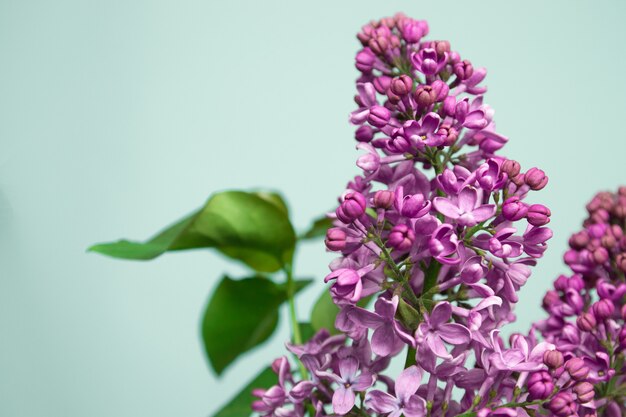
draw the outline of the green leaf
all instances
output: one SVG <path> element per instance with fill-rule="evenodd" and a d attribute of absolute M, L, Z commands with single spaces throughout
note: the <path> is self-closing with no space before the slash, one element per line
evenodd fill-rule
<path fill-rule="evenodd" d="M 299 236 L 299 240 L 307 240 L 314 239 L 322 237 L 325 237 L 327 231 L 332 225 L 333 220 L 326 217 L 322 217 L 315 220 L 311 226 L 308 231 Z"/>
<path fill-rule="evenodd" d="M 201 248 L 215 248 L 225 255 L 243 262 L 258 272 L 274 272 L 291 262 L 295 244 L 295 233 L 289 220 L 286 206 L 280 195 L 269 193 L 251 193 L 239 191 L 228 191 L 213 195 L 202 208 L 192 213 L 145 242 L 133 242 L 125 240 L 94 245 L 88 250 L 116 258 L 139 260 L 153 259 L 167 251 L 174 251 Z"/>
<path fill-rule="evenodd" d="M 311 315 L 311 325 L 314 331 L 316 332 L 322 329 L 327 329 L 332 334 L 339 334 L 340 332 L 336 329 L 335 324 L 336 317 L 340 310 L 334 303 L 327 287 L 319 297 L 314 306 Z M 364 308 L 368 305 L 372 298 L 372 295 L 359 300 L 357 305 Z"/>
<path fill-rule="evenodd" d="M 202 335 L 206 352 L 212 367 L 220 375 L 237 357 L 264 342 L 270 337 L 276 328 L 279 317 L 278 311 L 280 306 L 288 298 L 286 284 L 277 284 L 263 277 L 255 277 L 236 280 L 224 276 L 211 298 L 206 309 L 202 324 Z M 296 292 L 307 286 L 308 281 L 296 281 Z"/>
<path fill-rule="evenodd" d="M 299 323 L 300 331 L 303 342 L 307 342 L 308 341 L 314 336 L 315 332 L 315 330 L 310 323 Z"/>
<path fill-rule="evenodd" d="M 271 367 L 267 367 L 251 381 L 227 404 L 216 413 L 212 417 L 243 417 L 252 415 L 251 404 L 255 398 L 252 394 L 252 390 L 258 388 L 262 388 L 266 389 L 277 383 L 277 375 L 272 371 Z"/>

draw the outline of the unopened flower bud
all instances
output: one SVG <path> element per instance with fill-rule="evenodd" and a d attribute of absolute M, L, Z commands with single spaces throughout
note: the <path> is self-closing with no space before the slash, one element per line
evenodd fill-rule
<path fill-rule="evenodd" d="M 434 41 L 433 44 L 433 48 L 436 52 L 438 56 L 444 56 L 445 54 L 450 52 L 450 43 L 447 41 Z"/>
<path fill-rule="evenodd" d="M 436 102 L 440 102 L 447 98 L 450 90 L 449 86 L 444 82 L 440 80 L 436 80 L 432 82 L 431 87 L 432 87 L 434 92 L 435 92 L 435 100 Z"/>
<path fill-rule="evenodd" d="M 603 247 L 596 247 L 591 253 L 591 257 L 596 264 L 601 265 L 605 263 L 609 260 L 609 254 L 607 250 Z"/>
<path fill-rule="evenodd" d="M 376 105 L 371 107 L 368 118 L 368 122 L 372 125 L 376 127 L 381 128 L 385 126 L 389 122 L 390 118 L 390 111 L 386 108 L 382 106 Z"/>
<path fill-rule="evenodd" d="M 595 395 L 594 386 L 588 382 L 584 381 L 578 383 L 574 386 L 573 390 L 577 397 L 578 402 L 582 404 L 589 402 L 593 400 Z"/>
<path fill-rule="evenodd" d="M 568 360 L 565 364 L 565 369 L 573 379 L 579 381 L 584 379 L 588 376 L 589 372 L 589 368 L 585 364 L 583 358 L 576 357 Z"/>
<path fill-rule="evenodd" d="M 536 168 L 532 168 L 525 173 L 525 181 L 528 186 L 533 190 L 540 190 L 544 188 L 548 182 L 548 178 L 545 174 L 543 170 Z"/>
<path fill-rule="evenodd" d="M 392 207 L 394 200 L 394 192 L 387 190 L 379 190 L 374 194 L 373 201 L 375 207 L 382 209 L 388 209 Z"/>
<path fill-rule="evenodd" d="M 546 207 L 540 204 L 532 204 L 528 209 L 526 216 L 529 223 L 534 226 L 542 226 L 549 223 L 551 214 L 550 210 Z"/>
<path fill-rule="evenodd" d="M 381 94 L 385 94 L 389 89 L 391 84 L 392 78 L 388 76 L 379 76 L 374 79 L 372 84 L 373 84 L 377 92 Z"/>
<path fill-rule="evenodd" d="M 417 87 L 417 88 L 414 94 L 416 102 L 420 108 L 424 108 L 428 107 L 435 102 L 437 95 L 433 88 L 429 85 L 421 85 Z"/>
<path fill-rule="evenodd" d="M 369 48 L 366 48 L 357 53 L 356 57 L 356 61 L 355 65 L 358 70 L 365 73 L 368 73 L 372 71 L 374 64 L 376 60 L 376 56 L 374 54 Z"/>
<path fill-rule="evenodd" d="M 400 224 L 393 227 L 390 233 L 388 238 L 388 242 L 389 246 L 398 250 L 404 251 L 410 249 L 415 239 L 415 232 L 411 228 L 404 224 Z"/>
<path fill-rule="evenodd" d="M 331 228 L 327 230 L 325 242 L 327 248 L 332 251 L 339 251 L 343 250 L 346 246 L 346 232 L 339 228 Z"/>
<path fill-rule="evenodd" d="M 360 142 L 367 142 L 371 141 L 374 135 L 374 131 L 370 126 L 366 125 L 361 125 L 355 132 L 355 139 Z"/>
<path fill-rule="evenodd" d="M 614 304 L 611 300 L 607 299 L 601 299 L 593 304 L 592 307 L 593 312 L 596 318 L 602 320 L 610 318 L 613 314 L 615 310 Z"/>
<path fill-rule="evenodd" d="M 351 223 L 359 217 L 364 214 L 366 206 L 366 201 L 364 196 L 361 193 L 355 192 L 353 193 L 348 193 L 344 198 L 344 200 L 337 209 L 336 212 L 337 218 L 344 223 Z"/>
<path fill-rule="evenodd" d="M 594 330 L 597 324 L 596 317 L 592 314 L 587 312 L 579 316 L 576 320 L 577 327 L 582 331 L 586 332 L 590 332 Z"/>
<path fill-rule="evenodd" d="M 455 75 L 461 80 L 465 80 L 471 77 L 474 71 L 472 64 L 469 60 L 464 60 L 455 64 L 453 70 Z"/>
<path fill-rule="evenodd" d="M 525 174 L 521 173 L 512 178 L 510 178 L 511 182 L 512 182 L 518 187 L 520 187 L 525 184 Z"/>
<path fill-rule="evenodd" d="M 506 173 L 510 179 L 516 176 L 520 173 L 521 169 L 520 165 L 517 161 L 513 160 L 507 160 L 502 163 L 501 167 L 501 171 Z"/>
<path fill-rule="evenodd" d="M 532 400 L 542 400 L 547 398 L 551 395 L 554 388 L 552 377 L 548 372 L 544 371 L 540 371 L 531 374 L 527 382 L 529 397 Z"/>
<path fill-rule="evenodd" d="M 626 350 L 626 327 L 622 327 L 620 330 L 618 337 L 619 339 L 619 344 L 620 350 Z"/>
<path fill-rule="evenodd" d="M 448 96 L 444 99 L 442 109 L 444 115 L 452 116 L 455 114 L 456 104 L 456 98 L 453 96 Z"/>
<path fill-rule="evenodd" d="M 549 402 L 546 406 L 549 410 L 553 412 L 556 416 L 561 417 L 569 417 L 575 415 L 576 405 L 572 396 L 569 392 L 565 391 L 561 391 L 554 396 Z"/>
<path fill-rule="evenodd" d="M 377 55 L 382 55 L 388 50 L 390 46 L 390 42 L 385 36 L 380 36 L 370 39 L 368 43 L 369 48 Z"/>
<path fill-rule="evenodd" d="M 404 96 L 408 94 L 412 91 L 413 84 L 413 80 L 407 75 L 403 74 L 398 77 L 393 78 L 390 85 L 390 88 L 393 93 L 399 96 Z"/>
<path fill-rule="evenodd" d="M 556 291 L 550 290 L 551 291 L 547 291 L 543 299 L 542 304 L 544 308 L 548 308 L 552 305 L 560 301 L 560 297 L 558 293 Z"/>
<path fill-rule="evenodd" d="M 589 241 L 589 237 L 588 233 L 584 230 L 583 231 L 576 233 L 570 237 L 569 242 L 570 247 L 574 249 L 582 249 L 588 245 Z"/>
<path fill-rule="evenodd" d="M 626 272 L 626 253 L 621 253 L 617 255 L 616 260 L 616 264 L 619 269 L 623 272 Z"/>
<path fill-rule="evenodd" d="M 564 364 L 564 359 L 563 355 L 560 351 L 556 350 L 550 350 L 544 352 L 543 359 L 544 364 L 550 368 L 555 369 L 560 367 Z"/>
<path fill-rule="evenodd" d="M 527 205 L 521 201 L 519 197 L 514 196 L 507 199 L 504 203 L 502 207 L 502 214 L 505 219 L 509 221 L 515 221 L 519 220 L 523 218 L 527 215 L 529 209 Z"/>

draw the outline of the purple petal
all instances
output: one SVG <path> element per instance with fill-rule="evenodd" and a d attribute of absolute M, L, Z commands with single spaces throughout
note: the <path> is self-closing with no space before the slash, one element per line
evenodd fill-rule
<path fill-rule="evenodd" d="M 376 301 L 375 306 L 375 310 L 377 314 L 389 321 L 395 317 L 397 306 L 399 302 L 399 296 L 394 296 L 392 300 L 388 300 L 384 298 L 380 298 Z"/>
<path fill-rule="evenodd" d="M 417 366 L 413 365 L 401 372 L 396 381 L 395 386 L 395 392 L 398 399 L 403 403 L 407 403 L 409 399 L 418 389 L 422 379 L 422 375 L 421 372 Z"/>
<path fill-rule="evenodd" d="M 470 186 L 463 188 L 459 194 L 458 199 L 458 205 L 461 213 L 468 213 L 473 211 L 476 206 L 476 203 L 478 198 L 476 189 Z"/>
<path fill-rule="evenodd" d="M 435 355 L 444 359 L 450 359 L 451 355 L 447 351 L 443 342 L 439 336 L 431 333 L 426 338 L 426 342 L 429 348 Z"/>
<path fill-rule="evenodd" d="M 441 197 L 436 197 L 433 201 L 433 205 L 437 211 L 449 218 L 454 219 L 458 218 L 461 214 L 459 208 L 449 200 L 445 198 Z"/>
<path fill-rule="evenodd" d="M 341 359 L 339 363 L 339 371 L 342 378 L 345 381 L 351 380 L 357 374 L 359 364 L 357 359 L 349 355 L 348 357 Z"/>
<path fill-rule="evenodd" d="M 462 325 L 457 323 L 447 323 L 440 326 L 438 333 L 441 338 L 445 341 L 451 344 L 456 345 L 460 345 L 465 343 L 469 343 L 471 336 L 469 329 Z"/>
<path fill-rule="evenodd" d="M 395 398 L 389 394 L 385 392 L 378 390 L 373 390 L 368 393 L 365 399 L 365 405 L 370 409 L 378 413 L 389 413 L 398 409 L 398 406 Z"/>
<path fill-rule="evenodd" d="M 452 312 L 452 308 L 450 303 L 444 301 L 437 304 L 433 309 L 430 315 L 429 320 L 432 328 L 438 328 L 441 324 L 445 323 L 450 319 Z"/>
<path fill-rule="evenodd" d="M 422 398 L 416 395 L 413 395 L 404 406 L 404 417 L 424 417 L 426 414 L 426 401 Z"/>
<path fill-rule="evenodd" d="M 432 112 L 425 115 L 422 122 L 422 131 L 426 133 L 429 133 L 434 132 L 437 127 L 438 127 L 441 120 L 440 116 L 437 114 Z"/>
<path fill-rule="evenodd" d="M 347 389 L 342 386 L 340 386 L 335 390 L 332 401 L 333 409 L 336 414 L 343 415 L 347 414 L 353 407 L 355 403 L 355 395 L 352 389 Z"/>
<path fill-rule="evenodd" d="M 360 392 L 365 390 L 373 385 L 375 381 L 375 377 L 373 373 L 368 371 L 363 371 L 359 376 L 352 384 L 351 388 L 355 391 Z"/>
<path fill-rule="evenodd" d="M 372 351 L 376 354 L 382 356 L 389 356 L 393 350 L 396 339 L 397 340 L 393 330 L 393 327 L 389 325 L 384 325 L 377 328 L 374 332 L 372 336 L 371 343 Z"/>
<path fill-rule="evenodd" d="M 495 205 L 490 204 L 488 205 L 484 205 L 477 208 L 472 211 L 472 214 L 476 222 L 479 223 L 488 219 L 494 215 L 497 209 Z"/>
<path fill-rule="evenodd" d="M 371 329 L 375 329 L 384 324 L 385 320 L 381 316 L 377 314 L 362 308 L 354 307 L 348 311 L 348 318 L 355 323 L 360 325 Z"/>

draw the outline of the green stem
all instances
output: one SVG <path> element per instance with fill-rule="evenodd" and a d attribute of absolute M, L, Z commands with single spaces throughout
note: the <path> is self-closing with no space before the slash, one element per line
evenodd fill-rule
<path fill-rule="evenodd" d="M 292 265 L 287 265 L 284 270 L 287 278 L 287 293 L 289 309 L 289 314 L 292 333 L 292 342 L 297 345 L 301 345 L 303 342 L 297 317 L 297 314 L 295 302 L 295 294 L 296 292 L 295 281 L 293 280 Z M 308 378 L 308 373 L 302 362 L 298 360 L 299 369 L 303 380 Z"/>

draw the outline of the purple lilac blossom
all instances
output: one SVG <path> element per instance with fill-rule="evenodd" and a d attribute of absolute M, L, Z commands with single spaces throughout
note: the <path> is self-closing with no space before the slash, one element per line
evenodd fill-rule
<path fill-rule="evenodd" d="M 523 172 L 518 162 L 497 154 L 509 139 L 496 132 L 493 109 L 484 102 L 486 70 L 461 57 L 446 41 L 425 40 L 429 30 L 428 23 L 399 14 L 365 25 L 357 36 L 363 47 L 357 54 L 356 108 L 349 119 L 356 127 L 357 148 L 363 152 L 356 162 L 363 173 L 349 182 L 334 213 L 328 215 L 334 221 L 325 238 L 328 250 L 340 253 L 326 278 L 333 301 L 339 309 L 334 326 L 344 334 L 340 342 L 323 329 L 305 345 L 287 345 L 307 371 L 308 376 L 295 371 L 272 388 L 258 392 L 255 410 L 263 416 L 337 416 L 445 417 L 532 416 L 548 413 L 560 416 L 592 397 L 583 374 L 600 375 L 603 364 L 589 364 L 574 370 L 576 363 L 569 364 L 576 379 L 566 369 L 570 356 L 555 368 L 559 353 L 552 342 L 539 342 L 533 336 L 513 335 L 507 343 L 498 335 L 503 326 L 515 320 L 513 312 L 519 290 L 530 277 L 532 266 L 542 257 L 552 233 L 546 226 L 551 216 L 547 206 L 524 203 L 528 193 L 545 188 L 548 178 L 538 167 Z M 398 376 L 386 371 L 392 358 L 404 354 L 405 368 Z M 372 306 L 364 306 L 370 296 L 376 299 Z M 295 381 L 311 383 L 300 388 Z"/>

